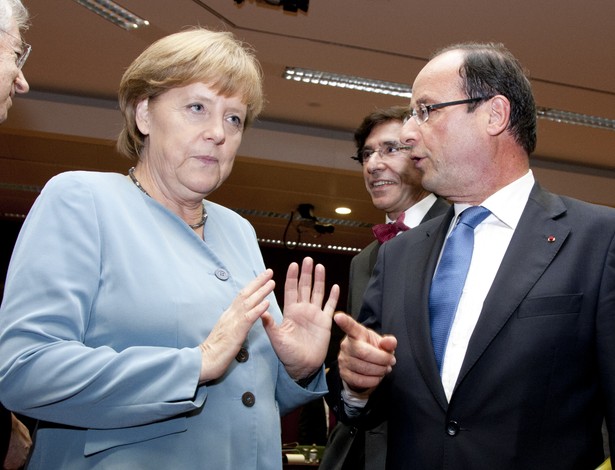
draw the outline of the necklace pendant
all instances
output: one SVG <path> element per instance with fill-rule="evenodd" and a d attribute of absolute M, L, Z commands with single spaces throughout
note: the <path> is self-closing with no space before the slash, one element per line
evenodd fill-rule
<path fill-rule="evenodd" d="M 197 229 L 204 226 L 207 219 L 208 215 L 205 209 L 204 205 L 203 204 L 202 220 L 199 222 L 195 224 L 189 224 L 189 227 L 193 229 Z"/>

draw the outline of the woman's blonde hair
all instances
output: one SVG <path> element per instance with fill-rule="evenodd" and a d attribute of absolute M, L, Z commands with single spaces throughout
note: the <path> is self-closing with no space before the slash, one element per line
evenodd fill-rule
<path fill-rule="evenodd" d="M 139 130 L 136 124 L 135 110 L 138 103 L 147 98 L 153 98 L 170 89 L 198 82 L 205 83 L 216 92 L 226 97 L 239 96 L 248 107 L 244 127 L 249 126 L 262 110 L 264 100 L 263 95 L 262 72 L 253 50 L 248 46 L 238 40 L 229 32 L 215 32 L 199 27 L 173 34 L 156 41 L 137 57 L 123 75 L 119 89 L 119 104 L 125 123 L 117 142 L 117 150 L 122 154 L 132 159 L 138 159 L 143 148 L 145 137 Z"/>

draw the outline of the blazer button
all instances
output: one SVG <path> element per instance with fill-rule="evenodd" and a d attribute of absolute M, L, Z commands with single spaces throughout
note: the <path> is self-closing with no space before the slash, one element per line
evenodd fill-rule
<path fill-rule="evenodd" d="M 235 358 L 237 362 L 242 363 L 246 362 L 249 358 L 249 351 L 244 347 L 242 347 L 237 354 Z"/>
<path fill-rule="evenodd" d="M 245 392 L 242 396 L 242 403 L 247 407 L 252 407 L 255 403 L 255 397 L 253 393 L 249 392 Z"/>
<path fill-rule="evenodd" d="M 450 436 L 454 436 L 457 435 L 460 430 L 460 428 L 459 423 L 453 420 L 452 420 L 447 423 L 446 429 L 446 433 Z"/>
<path fill-rule="evenodd" d="M 221 268 L 218 268 L 214 273 L 217 278 L 222 281 L 227 281 L 229 278 L 229 273 L 225 270 Z"/>

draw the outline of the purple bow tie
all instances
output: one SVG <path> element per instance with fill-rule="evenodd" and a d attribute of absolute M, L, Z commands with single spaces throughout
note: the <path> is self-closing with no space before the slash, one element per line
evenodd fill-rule
<path fill-rule="evenodd" d="M 391 223 L 381 224 L 377 224 L 372 227 L 373 233 L 380 243 L 384 243 L 397 235 L 401 231 L 406 231 L 410 228 L 403 223 L 405 215 L 406 213 L 402 212 L 395 222 Z"/>

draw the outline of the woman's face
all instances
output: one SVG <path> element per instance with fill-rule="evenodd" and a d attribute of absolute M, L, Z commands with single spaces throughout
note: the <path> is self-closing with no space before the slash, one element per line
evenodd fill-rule
<path fill-rule="evenodd" d="M 194 83 L 185 86 L 171 89 L 154 98 L 144 100 L 137 104 L 136 113 L 136 121 L 139 129 L 146 137 L 141 159 L 157 187 L 169 197 L 181 200 L 190 200 L 208 195 L 220 186 L 230 174 L 242 136 L 247 107 L 239 97 L 223 97 L 203 83 Z"/>

